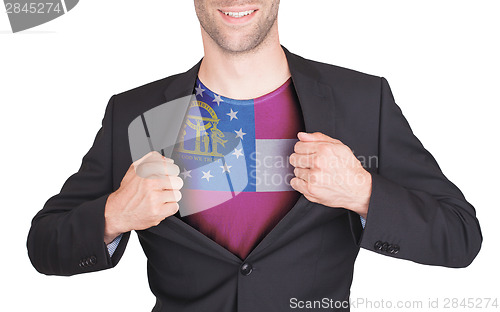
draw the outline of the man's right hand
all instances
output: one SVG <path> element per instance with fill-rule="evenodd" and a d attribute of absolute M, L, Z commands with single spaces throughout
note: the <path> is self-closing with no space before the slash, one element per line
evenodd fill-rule
<path fill-rule="evenodd" d="M 143 230 L 158 225 L 161 221 L 177 212 L 179 208 L 178 202 L 181 198 L 181 194 L 180 190 L 183 185 L 183 181 L 178 175 L 180 171 L 178 166 L 174 164 L 173 160 L 165 157 L 155 151 L 147 154 L 140 159 L 132 163 L 121 182 L 120 187 L 108 197 L 105 208 L 105 221 L 104 242 L 108 244 L 121 234 L 133 230 Z"/>

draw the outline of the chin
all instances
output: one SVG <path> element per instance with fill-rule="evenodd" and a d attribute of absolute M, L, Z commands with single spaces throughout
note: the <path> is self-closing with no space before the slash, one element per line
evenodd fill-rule
<path fill-rule="evenodd" d="M 229 52 L 236 53 L 247 52 L 252 50 L 258 46 L 254 41 L 249 39 L 247 35 L 247 37 L 238 36 L 236 37 L 227 37 L 227 39 L 222 42 L 219 46 L 220 46 L 225 50 Z"/>

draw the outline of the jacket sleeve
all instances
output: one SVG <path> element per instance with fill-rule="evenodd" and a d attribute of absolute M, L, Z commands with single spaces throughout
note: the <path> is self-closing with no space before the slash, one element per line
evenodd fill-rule
<path fill-rule="evenodd" d="M 360 247 L 393 257 L 410 260 L 418 263 L 451 267 L 466 267 L 472 262 L 481 248 L 482 238 L 481 230 L 472 205 L 468 203 L 459 189 L 445 177 L 434 158 L 414 135 L 400 109 L 396 104 L 387 81 L 381 77 L 381 92 L 379 138 L 378 170 L 372 173 L 372 192 L 364 230 L 360 230 L 359 221 L 354 223 L 355 217 L 351 215 L 351 223 L 357 235 Z"/>
<path fill-rule="evenodd" d="M 104 241 L 104 209 L 109 194 L 113 192 L 112 163 L 112 126 L 113 104 L 113 96 L 107 106 L 101 127 L 97 133 L 93 145 L 84 157 L 78 172 L 69 177 L 64 184 L 59 194 L 53 196 L 47 200 L 43 208 L 33 218 L 27 241 L 28 255 L 35 269 L 41 273 L 49 275 L 70 275 L 106 269 L 115 266 L 121 257 L 130 233 L 126 233 L 122 238 L 117 249 L 111 259 Z"/>

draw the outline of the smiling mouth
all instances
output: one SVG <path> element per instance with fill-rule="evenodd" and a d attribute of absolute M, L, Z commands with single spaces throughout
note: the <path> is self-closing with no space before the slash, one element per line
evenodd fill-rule
<path fill-rule="evenodd" d="M 248 11 L 236 12 L 231 12 L 219 11 L 221 12 L 227 16 L 229 16 L 235 18 L 241 18 L 245 16 L 247 16 L 255 12 L 257 10 L 246 10 Z"/>

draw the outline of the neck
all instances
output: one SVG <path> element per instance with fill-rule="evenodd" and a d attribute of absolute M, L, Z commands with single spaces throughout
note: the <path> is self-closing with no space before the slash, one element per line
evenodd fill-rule
<path fill-rule="evenodd" d="M 229 98 L 238 99 L 253 99 L 271 92 L 283 84 L 291 75 L 288 66 L 286 56 L 280 45 L 276 25 L 272 30 L 263 42 L 257 47 L 250 51 L 242 53 L 230 53 L 224 50 L 213 41 L 208 34 L 206 34 L 202 28 L 202 35 L 205 55 L 200 66 L 198 76 L 205 86 L 215 93 Z"/>

